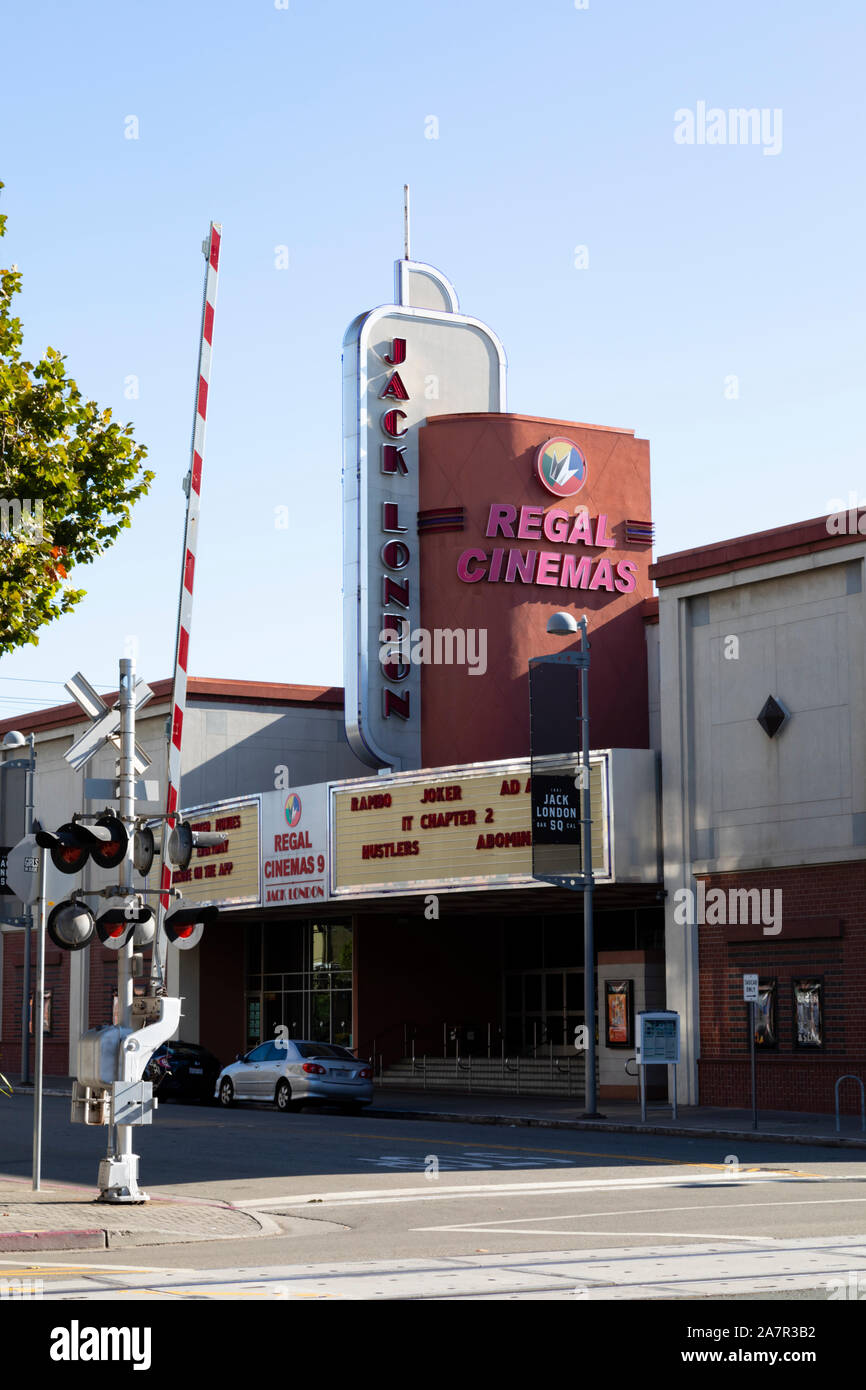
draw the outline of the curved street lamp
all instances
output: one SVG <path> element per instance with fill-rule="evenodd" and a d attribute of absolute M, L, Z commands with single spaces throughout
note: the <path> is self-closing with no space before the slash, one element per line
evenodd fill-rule
<path fill-rule="evenodd" d="M 592 819 L 590 781 L 588 676 L 590 657 L 586 615 L 577 620 L 570 612 L 559 611 L 548 619 L 546 630 L 549 635 L 568 637 L 580 633 L 581 643 L 579 656 L 580 674 L 580 702 L 582 783 L 583 907 L 584 941 L 584 1010 L 587 1035 L 585 1078 L 585 1110 L 581 1118 L 598 1119 L 595 1029 L 596 1011 L 595 982 L 595 956 L 593 910 Z"/>

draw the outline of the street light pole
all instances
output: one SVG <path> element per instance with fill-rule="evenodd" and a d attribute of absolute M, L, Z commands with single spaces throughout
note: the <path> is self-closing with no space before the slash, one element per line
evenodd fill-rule
<path fill-rule="evenodd" d="M 584 614 L 578 622 L 571 613 L 560 612 L 551 616 L 546 627 L 548 634 L 567 637 L 580 633 L 580 652 L 571 658 L 580 670 L 581 773 L 577 781 L 582 792 L 583 902 L 584 962 L 584 1021 L 586 1029 L 585 1068 L 585 1109 L 581 1118 L 591 1119 L 602 1118 L 597 1111 L 598 1088 L 597 1083 L 595 952 L 593 915 L 594 879 L 592 856 L 592 823 L 589 722 L 589 680 L 590 648 L 587 619 Z"/>
<path fill-rule="evenodd" d="M 21 1031 L 21 1084 L 28 1085 L 30 1078 L 30 1048 L 29 1041 L 31 1010 L 30 1006 L 33 911 L 31 905 L 25 905 L 24 915 L 27 919 L 24 928 L 24 952 Z M 25 810 L 25 834 L 31 834 L 33 830 L 35 792 L 35 735 L 32 731 L 29 736 L 30 765 L 27 774 L 27 788 Z"/>
<path fill-rule="evenodd" d="M 32 945 L 33 911 L 31 905 L 24 903 L 23 917 L 15 919 L 15 923 L 24 929 L 24 951 L 21 1016 L 21 1085 L 28 1085 L 30 1077 L 30 1058 L 29 1039 L 31 1024 L 30 999 L 32 968 Z M 31 732 L 28 739 L 18 730 L 11 730 L 3 737 L 2 748 L 9 751 L 29 744 L 29 755 L 27 760 L 6 758 L 0 766 L 0 770 L 13 769 L 24 769 L 26 774 L 25 791 L 24 835 L 29 835 L 33 832 L 35 789 L 35 734 Z M 4 819 L 0 813 L 0 822 Z"/>
<path fill-rule="evenodd" d="M 582 653 L 586 658 L 580 669 L 580 703 L 582 774 L 583 898 L 584 950 L 584 1009 L 587 1032 L 585 1098 L 584 1118 L 597 1118 L 597 1088 L 595 1022 L 596 1017 L 594 928 L 593 909 L 594 882 L 592 856 L 592 819 L 590 779 L 589 708 L 588 678 L 589 672 L 589 646 L 586 615 L 579 620 Z"/>

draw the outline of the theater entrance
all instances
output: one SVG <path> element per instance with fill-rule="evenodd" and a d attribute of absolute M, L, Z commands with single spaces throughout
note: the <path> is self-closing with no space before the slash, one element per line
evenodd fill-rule
<path fill-rule="evenodd" d="M 531 1056 L 548 1055 L 570 1055 L 574 1048 L 575 1031 L 584 1021 L 584 970 L 575 968 L 506 971 L 504 983 L 505 999 L 505 1044 L 507 1052 Z"/>

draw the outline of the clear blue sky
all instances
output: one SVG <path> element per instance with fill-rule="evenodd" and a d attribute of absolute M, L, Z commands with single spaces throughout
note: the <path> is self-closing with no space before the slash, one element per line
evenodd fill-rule
<path fill-rule="evenodd" d="M 66 699 L 59 683 L 79 668 L 100 686 L 112 686 L 127 636 L 137 637 L 139 674 L 154 680 L 171 672 L 203 268 L 199 247 L 212 217 L 225 227 L 191 657 L 192 674 L 319 684 L 341 682 L 340 342 L 349 320 L 392 296 L 392 260 L 401 253 L 402 183 L 412 184 L 414 254 L 441 267 L 457 286 L 463 310 L 486 320 L 508 352 L 510 410 L 634 428 L 651 442 L 657 555 L 823 513 L 852 490 L 866 501 L 863 455 L 863 248 L 864 10 L 858 0 L 815 3 L 594 0 L 582 11 L 570 0 L 403 0 L 398 7 L 344 0 L 182 0 L 40 1 L 6 15 L 1 172 L 9 224 L 0 259 L 25 273 L 20 306 L 30 356 L 55 345 L 84 391 L 134 424 L 158 478 L 121 542 L 73 581 L 89 590 L 79 608 L 0 664 L 0 710 L 5 715 Z M 760 146 L 675 144 L 675 111 L 706 106 L 782 109 L 782 152 L 766 156 Z M 289 529 L 274 528 L 274 508 L 289 505 Z M 127 116 L 139 118 L 140 139 L 123 138 Z M 574 268 L 576 245 L 589 247 L 589 268 Z M 277 246 L 289 246 L 289 270 L 275 269 Z M 139 399 L 124 399 L 125 379 L 138 377 Z M 738 377 L 739 399 L 724 398 L 728 376 Z M 439 118 L 439 139 L 425 138 L 429 115 Z"/>

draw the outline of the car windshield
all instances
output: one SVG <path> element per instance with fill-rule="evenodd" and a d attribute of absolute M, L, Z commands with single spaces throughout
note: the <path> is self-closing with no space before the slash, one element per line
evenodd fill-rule
<path fill-rule="evenodd" d="M 346 1049 L 337 1045 L 324 1043 L 302 1042 L 297 1042 L 295 1046 L 302 1057 L 313 1059 L 334 1059 L 356 1061 L 354 1055 Z"/>

